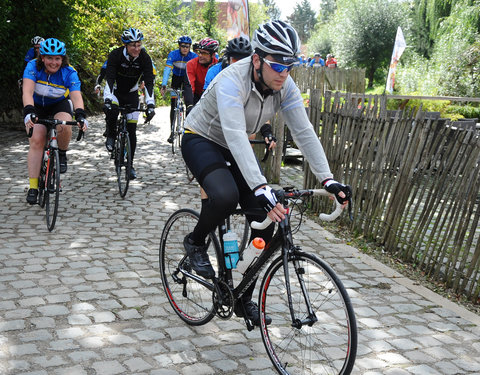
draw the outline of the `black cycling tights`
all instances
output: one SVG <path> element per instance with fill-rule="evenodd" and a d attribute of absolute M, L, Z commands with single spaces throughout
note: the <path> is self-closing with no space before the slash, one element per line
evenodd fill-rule
<path fill-rule="evenodd" d="M 192 239 L 196 245 L 203 245 L 208 234 L 216 228 L 221 221 L 234 211 L 238 203 L 245 210 L 255 210 L 247 215 L 247 221 L 263 221 L 267 214 L 260 208 L 254 195 L 242 175 L 230 151 L 198 135 L 186 133 L 182 139 L 182 153 L 186 163 L 208 196 L 208 199 L 203 200 L 199 221 L 193 231 Z M 252 229 L 250 240 L 256 237 L 262 237 L 267 243 L 273 236 L 274 224 L 261 231 Z M 255 284 L 254 282 L 242 298 L 246 301 L 250 300 Z M 227 167 L 227 160 L 231 165 Z"/>

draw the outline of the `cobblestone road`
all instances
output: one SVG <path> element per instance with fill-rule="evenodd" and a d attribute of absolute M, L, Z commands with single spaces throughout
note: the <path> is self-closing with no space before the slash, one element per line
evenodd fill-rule
<path fill-rule="evenodd" d="M 170 152 L 166 130 L 167 108 L 159 108 L 151 125 L 140 125 L 139 142 L 135 165 L 139 178 L 132 183 L 125 199 L 119 198 L 112 162 L 104 151 L 103 124 L 101 117 L 92 118 L 86 142 L 70 144 L 68 173 L 63 176 L 59 216 L 55 230 L 50 234 L 46 228 L 43 210 L 38 206 L 29 207 L 25 201 L 28 179 L 26 165 L 27 141 L 21 132 L 5 131 L 1 135 L 0 196 L 0 374 L 19 375 L 102 375 L 125 374 L 166 375 L 238 374 L 265 375 L 274 373 L 265 352 L 258 329 L 248 333 L 239 318 L 224 321 L 216 319 L 202 327 L 187 327 L 173 313 L 163 293 L 157 266 L 157 257 L 160 234 L 166 220 L 172 212 L 181 207 L 198 208 L 198 187 L 187 183 L 179 162 Z M 349 289 L 357 316 L 359 328 L 359 346 L 354 374 L 480 374 L 480 317 L 467 311 L 414 283 L 344 243 L 314 223 L 307 221 L 297 236 L 332 265 Z M 283 178 L 291 184 L 299 168 L 283 168 Z"/>

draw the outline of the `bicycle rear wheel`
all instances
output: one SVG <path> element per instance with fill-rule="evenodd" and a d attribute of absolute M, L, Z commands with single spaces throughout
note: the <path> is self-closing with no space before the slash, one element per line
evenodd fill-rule
<path fill-rule="evenodd" d="M 210 321 L 215 314 L 211 290 L 202 284 L 203 278 L 193 274 L 183 244 L 185 236 L 191 232 L 198 221 L 199 214 L 189 209 L 181 209 L 172 214 L 165 225 L 162 233 L 159 252 L 159 265 L 163 287 L 170 304 L 177 315 L 185 322 L 190 325 L 202 325 Z M 219 244 L 217 239 L 213 233 L 208 237 L 210 260 L 214 269 L 218 270 L 216 255 Z"/>
<path fill-rule="evenodd" d="M 117 180 L 119 191 L 120 196 L 124 198 L 128 190 L 129 185 L 131 165 L 132 165 L 131 156 L 130 140 L 127 132 L 122 132 L 117 135 L 116 146 L 115 164 L 116 166 Z"/>
<path fill-rule="evenodd" d="M 52 231 L 55 225 L 58 212 L 59 199 L 60 191 L 60 174 L 59 155 L 58 150 L 51 150 L 50 153 L 46 173 L 45 201 L 46 211 L 46 221 L 48 230 Z"/>
<path fill-rule="evenodd" d="M 352 305 L 345 288 L 333 270 L 322 260 L 311 254 L 298 252 L 288 260 L 288 268 L 291 291 L 292 305 L 296 320 L 293 325 L 288 302 L 288 295 L 282 257 L 276 258 L 266 272 L 261 286 L 259 299 L 262 339 L 268 354 L 277 371 L 281 374 L 302 374 L 306 375 L 331 374 L 350 374 L 356 357 L 357 341 L 356 321 Z M 310 301 L 313 312 L 312 317 L 307 310 L 306 299 Z M 272 318 L 272 323 L 266 327 L 265 322 L 266 313 Z"/>

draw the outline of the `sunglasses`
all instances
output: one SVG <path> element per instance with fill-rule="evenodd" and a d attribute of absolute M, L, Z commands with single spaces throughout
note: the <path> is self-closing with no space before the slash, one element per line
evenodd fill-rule
<path fill-rule="evenodd" d="M 290 72 L 294 65 L 294 63 L 287 65 L 282 64 L 270 61 L 266 59 L 263 59 L 264 62 L 277 73 L 281 73 L 285 71 Z"/>
<path fill-rule="evenodd" d="M 180 44 L 179 47 L 182 48 L 188 48 L 191 46 L 188 44 Z"/>
<path fill-rule="evenodd" d="M 202 55 L 211 55 L 211 53 L 207 51 L 202 50 L 198 50 L 197 53 L 197 54 Z"/>

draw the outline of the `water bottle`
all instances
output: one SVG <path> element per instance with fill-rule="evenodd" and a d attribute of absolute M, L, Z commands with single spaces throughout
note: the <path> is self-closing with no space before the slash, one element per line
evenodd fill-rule
<path fill-rule="evenodd" d="M 224 249 L 225 264 L 227 269 L 233 269 L 237 267 L 237 263 L 239 259 L 239 253 L 237 237 L 236 233 L 232 232 L 233 231 L 229 231 L 223 235 Z"/>
<path fill-rule="evenodd" d="M 237 267 L 238 271 L 244 274 L 248 269 L 255 262 L 262 252 L 265 247 L 265 241 L 259 237 L 255 237 L 252 241 L 248 247 L 245 250 L 243 254 L 243 260 L 239 262 Z"/>

